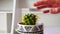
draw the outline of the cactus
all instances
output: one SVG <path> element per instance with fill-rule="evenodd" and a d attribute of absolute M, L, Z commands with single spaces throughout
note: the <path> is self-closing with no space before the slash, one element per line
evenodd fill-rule
<path fill-rule="evenodd" d="M 19 24 L 31 25 L 35 25 L 36 23 L 36 19 L 37 21 L 36 15 L 32 14 L 26 14 L 24 17 L 23 21 L 25 22 Z"/>

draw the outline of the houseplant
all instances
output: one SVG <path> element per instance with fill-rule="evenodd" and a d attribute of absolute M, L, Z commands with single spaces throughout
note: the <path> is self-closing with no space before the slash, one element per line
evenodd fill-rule
<path fill-rule="evenodd" d="M 33 34 L 39 34 L 44 32 L 42 32 L 43 30 L 43 25 L 42 24 L 38 25 L 36 25 L 37 21 L 38 20 L 37 15 L 33 14 L 25 14 L 22 20 L 24 21 L 22 23 L 21 21 L 18 25 L 18 28 L 17 29 L 20 34 L 28 34 L 26 33 Z"/>

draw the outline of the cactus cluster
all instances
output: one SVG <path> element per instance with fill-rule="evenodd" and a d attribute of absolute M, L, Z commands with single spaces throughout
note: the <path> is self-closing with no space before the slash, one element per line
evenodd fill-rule
<path fill-rule="evenodd" d="M 30 25 L 35 25 L 37 20 L 36 15 L 32 14 L 25 14 L 24 17 L 23 21 L 25 21 L 19 24 Z"/>

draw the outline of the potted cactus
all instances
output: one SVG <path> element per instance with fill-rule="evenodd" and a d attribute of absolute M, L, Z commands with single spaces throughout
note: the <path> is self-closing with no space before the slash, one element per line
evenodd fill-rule
<path fill-rule="evenodd" d="M 32 14 L 25 14 L 23 18 L 21 23 L 18 24 L 18 28 L 17 29 L 20 34 L 28 34 L 26 33 L 33 34 L 38 34 L 42 33 L 42 29 L 43 29 L 42 25 L 38 26 L 36 25 L 37 19 L 38 19 L 36 15 Z"/>
<path fill-rule="evenodd" d="M 35 25 L 37 20 L 36 16 L 37 18 L 37 16 L 33 14 L 27 14 L 23 17 L 22 21 L 23 19 L 23 22 L 19 24 L 30 25 Z"/>

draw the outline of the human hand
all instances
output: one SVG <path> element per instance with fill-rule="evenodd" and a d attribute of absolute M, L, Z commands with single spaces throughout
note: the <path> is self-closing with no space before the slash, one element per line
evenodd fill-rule
<path fill-rule="evenodd" d="M 60 0 L 41 0 L 40 2 L 40 0 L 36 2 L 35 1 L 34 6 L 37 7 L 35 8 L 39 10 L 45 8 L 51 8 L 50 10 L 46 10 L 42 13 L 48 13 L 55 14 L 60 13 L 60 7 L 59 9 L 60 5 Z M 57 8 L 57 9 L 56 10 L 56 8 Z"/>

